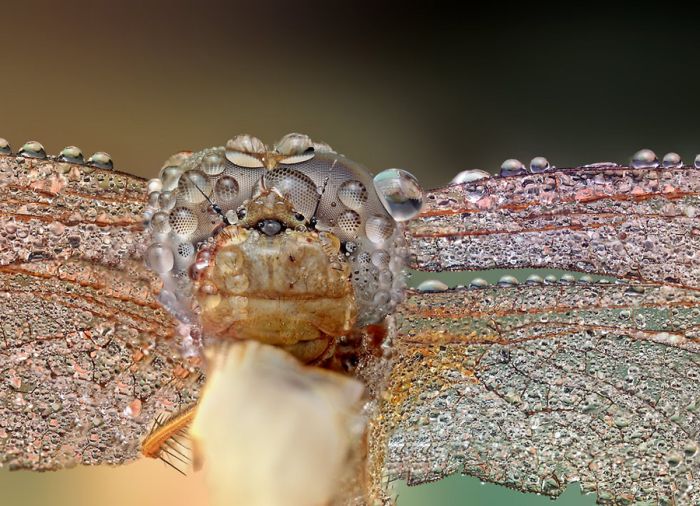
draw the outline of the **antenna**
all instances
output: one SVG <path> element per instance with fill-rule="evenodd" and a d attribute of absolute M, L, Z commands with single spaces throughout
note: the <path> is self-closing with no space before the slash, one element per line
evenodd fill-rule
<path fill-rule="evenodd" d="M 223 222 L 227 225 L 232 225 L 226 217 L 219 205 L 213 202 L 203 191 L 195 182 L 194 180 L 187 175 L 187 172 L 185 172 L 185 176 L 194 186 L 205 198 L 209 203 L 211 207 L 221 218 Z"/>

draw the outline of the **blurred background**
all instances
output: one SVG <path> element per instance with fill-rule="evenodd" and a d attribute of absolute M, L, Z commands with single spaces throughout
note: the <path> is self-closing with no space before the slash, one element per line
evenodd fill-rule
<path fill-rule="evenodd" d="M 306 133 L 376 171 L 395 166 L 414 172 L 427 188 L 447 183 L 458 171 L 472 167 L 496 171 L 505 157 L 527 161 L 540 154 L 559 167 L 601 161 L 625 161 L 642 146 L 654 149 L 659 156 L 672 149 L 691 161 L 700 148 L 700 63 L 697 58 L 700 33 L 691 13 L 670 10 L 647 11 L 642 8 L 593 12 L 568 4 L 563 12 L 514 9 L 501 5 L 458 13 L 446 5 L 432 4 L 416 10 L 407 3 L 320 2 L 188 4 L 175 1 L 159 3 L 98 2 L 3 5 L 1 25 L 0 132 L 17 150 L 26 140 L 40 140 L 51 154 L 70 144 L 80 146 L 87 155 L 100 149 L 112 154 L 116 168 L 154 178 L 162 162 L 174 151 L 220 145 L 237 133 L 251 133 L 270 143 L 291 130 Z M 160 462 L 142 462 L 120 468 L 84 468 L 44 474 L 0 471 L 0 504 L 107 505 L 137 504 L 198 505 L 207 503 L 201 473 L 183 478 Z M 454 477 L 439 483 L 408 489 L 399 484 L 399 506 L 426 504 L 438 505 L 551 504 L 546 498 L 524 495 L 466 478 Z M 557 505 L 591 505 L 594 501 L 571 487 Z"/>

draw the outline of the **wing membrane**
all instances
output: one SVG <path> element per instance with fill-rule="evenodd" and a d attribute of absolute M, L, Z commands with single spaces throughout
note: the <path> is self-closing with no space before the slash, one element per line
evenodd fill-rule
<path fill-rule="evenodd" d="M 138 456 L 140 437 L 147 432 L 157 414 L 194 404 L 201 379 L 197 370 L 180 361 L 172 336 L 175 322 L 157 303 L 158 280 L 145 267 L 141 259 L 144 243 L 142 222 L 146 183 L 141 179 L 116 172 L 52 161 L 0 156 L 0 397 L 0 461 L 13 467 L 39 470 L 54 469 L 75 464 L 122 463 Z"/>
<path fill-rule="evenodd" d="M 399 311 L 393 351 L 394 362 L 382 408 L 374 429 L 378 441 L 372 450 L 376 472 L 383 467 L 387 479 L 405 479 L 412 485 L 460 472 L 528 492 L 558 496 L 570 482 L 579 482 L 585 492 L 596 492 L 600 503 L 697 504 L 700 500 L 700 382 L 700 292 L 657 285 L 575 284 L 571 285 L 526 285 L 431 293 L 411 293 Z"/>
<path fill-rule="evenodd" d="M 539 267 L 582 271 L 643 281 L 652 281 L 700 289 L 700 230 L 697 214 L 700 209 L 700 171 L 692 168 L 668 169 L 634 169 L 615 167 L 585 167 L 554 172 L 506 177 L 494 177 L 466 184 L 450 186 L 429 192 L 421 216 L 409 223 L 407 235 L 411 252 L 411 268 L 431 271 Z"/>

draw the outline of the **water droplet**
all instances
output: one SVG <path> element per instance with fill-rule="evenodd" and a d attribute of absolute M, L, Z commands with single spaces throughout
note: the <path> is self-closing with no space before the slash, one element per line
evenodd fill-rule
<path fill-rule="evenodd" d="M 468 183 L 484 179 L 491 177 L 491 174 L 483 170 L 479 169 L 473 169 L 469 170 L 465 170 L 460 172 L 451 180 L 450 184 L 454 185 Z"/>
<path fill-rule="evenodd" d="M 519 160 L 515 159 L 506 159 L 502 164 L 500 168 L 500 176 L 509 176 L 525 174 L 527 173 L 525 166 Z"/>
<path fill-rule="evenodd" d="M 159 274 L 168 272 L 174 267 L 174 258 L 172 250 L 163 244 L 155 243 L 150 245 L 146 251 L 146 260 L 147 264 L 151 269 Z"/>
<path fill-rule="evenodd" d="M 191 170 L 182 174 L 178 183 L 177 192 L 179 199 L 190 204 L 198 204 L 204 202 L 211 191 L 211 185 L 208 178 L 199 170 Z"/>
<path fill-rule="evenodd" d="M 552 283 L 557 283 L 558 279 L 555 274 L 548 274 L 550 275 L 546 275 L 544 279 L 545 283 L 549 283 L 554 284 Z"/>
<path fill-rule="evenodd" d="M 313 149 L 313 143 L 307 135 L 296 133 L 290 133 L 281 138 L 279 142 L 275 144 L 274 149 L 277 152 L 284 155 L 298 155 L 306 153 L 308 150 Z"/>
<path fill-rule="evenodd" d="M 584 275 L 579 278 L 579 282 L 582 283 L 588 284 L 593 283 L 593 280 L 592 276 L 588 275 Z"/>
<path fill-rule="evenodd" d="M 388 267 L 391 260 L 390 254 L 386 250 L 378 249 L 371 253 L 371 261 L 373 265 L 380 268 L 384 268 Z"/>
<path fill-rule="evenodd" d="M 683 163 L 681 156 L 674 152 L 670 152 L 665 154 L 662 160 L 662 164 L 664 168 L 678 168 L 682 167 Z"/>
<path fill-rule="evenodd" d="M 272 236 L 276 235 L 280 233 L 282 229 L 282 225 L 279 221 L 272 219 L 265 219 L 258 223 L 257 228 L 263 233 L 268 236 Z"/>
<path fill-rule="evenodd" d="M 157 233 L 168 233 L 171 229 L 169 221 L 169 214 L 161 211 L 154 214 L 150 221 L 150 225 L 152 230 Z"/>
<path fill-rule="evenodd" d="M 381 172 L 374 177 L 374 186 L 385 208 L 396 221 L 406 221 L 411 219 L 419 213 L 423 202 L 423 192 L 417 180 L 413 175 L 406 171 L 401 169 L 388 169 Z"/>
<path fill-rule="evenodd" d="M 341 203 L 347 207 L 354 210 L 360 210 L 367 201 L 368 197 L 367 189 L 362 182 L 354 180 L 350 180 L 342 183 L 338 189 L 337 196 Z"/>
<path fill-rule="evenodd" d="M 11 148 L 9 143 L 6 139 L 2 138 L 0 138 L 0 154 L 4 155 L 11 154 Z"/>
<path fill-rule="evenodd" d="M 149 194 L 155 192 L 160 192 L 162 189 L 162 181 L 157 178 L 153 178 L 155 179 L 150 179 L 147 184 L 147 191 Z"/>
<path fill-rule="evenodd" d="M 233 225 L 237 223 L 238 221 L 238 215 L 236 211 L 234 210 L 230 210 L 225 213 L 225 217 L 229 224 Z"/>
<path fill-rule="evenodd" d="M 237 180 L 231 176 L 223 176 L 216 182 L 214 190 L 215 198 L 215 203 L 222 205 L 230 205 L 235 202 L 239 192 L 239 186 Z"/>
<path fill-rule="evenodd" d="M 18 154 L 23 157 L 40 158 L 46 158 L 46 153 L 43 145 L 36 141 L 29 141 L 20 148 Z"/>
<path fill-rule="evenodd" d="M 542 284 L 544 280 L 543 279 L 542 277 L 536 274 L 531 274 L 533 275 L 528 276 L 526 280 L 526 284 Z"/>
<path fill-rule="evenodd" d="M 361 225 L 361 219 L 359 215 L 354 211 L 349 210 L 342 213 L 337 219 L 337 223 L 341 230 L 349 234 L 355 234 L 359 229 Z"/>
<path fill-rule="evenodd" d="M 570 274 L 564 274 L 559 278 L 559 282 L 562 283 L 567 284 L 571 284 L 576 282 L 576 277 Z"/>
<path fill-rule="evenodd" d="M 659 166 L 658 160 L 655 154 L 652 150 L 646 149 L 642 149 L 637 152 L 634 155 L 631 162 L 631 167 L 636 169 L 647 168 L 655 168 Z"/>
<path fill-rule="evenodd" d="M 391 220 L 383 216 L 375 215 L 368 218 L 365 225 L 366 236 L 373 242 L 377 244 L 380 244 L 387 240 L 393 233 L 394 229 L 394 225 Z"/>
<path fill-rule="evenodd" d="M 448 285 L 441 281 L 432 279 L 433 280 L 427 280 L 422 282 L 417 286 L 416 290 L 423 292 L 440 292 L 448 290 Z"/>
<path fill-rule="evenodd" d="M 498 285 L 507 287 L 512 286 L 520 284 L 519 283 L 518 279 L 511 275 L 503 275 L 498 281 Z"/>
<path fill-rule="evenodd" d="M 550 168 L 550 164 L 546 158 L 541 156 L 537 156 L 531 160 L 529 165 L 531 173 L 538 173 L 546 171 Z"/>
<path fill-rule="evenodd" d="M 262 154 L 266 152 L 266 147 L 262 141 L 256 137 L 246 134 L 241 134 L 227 141 L 226 146 L 226 150 L 233 150 L 245 153 L 253 153 Z"/>
<path fill-rule="evenodd" d="M 208 175 L 217 175 L 222 173 L 225 168 L 225 164 L 223 160 L 219 155 L 212 154 L 205 157 L 201 163 L 200 167 L 203 172 Z"/>
<path fill-rule="evenodd" d="M 160 208 L 167 211 L 173 208 L 176 202 L 176 197 L 172 192 L 168 191 L 162 191 L 159 196 L 158 201 Z"/>
<path fill-rule="evenodd" d="M 87 165 L 103 169 L 113 169 L 113 161 L 108 153 L 100 151 L 98 151 L 88 158 Z"/>
<path fill-rule="evenodd" d="M 142 404 L 139 399 L 135 399 L 130 402 L 124 410 L 123 414 L 127 417 L 132 418 L 136 418 L 140 416 L 142 408 Z"/>
<path fill-rule="evenodd" d="M 699 169 L 700 169 L 700 154 L 697 154 L 694 160 L 694 168 Z"/>
<path fill-rule="evenodd" d="M 186 237 L 195 232 L 198 226 L 198 222 L 197 218 L 191 210 L 185 207 L 178 207 L 171 212 L 169 216 L 169 222 L 176 234 Z"/>
<path fill-rule="evenodd" d="M 68 146 L 63 148 L 59 154 L 57 160 L 63 162 L 81 164 L 84 162 L 83 152 L 78 147 L 74 146 Z"/>
<path fill-rule="evenodd" d="M 469 288 L 484 288 L 489 286 L 489 284 L 485 279 L 481 278 L 473 278 L 469 284 Z"/>

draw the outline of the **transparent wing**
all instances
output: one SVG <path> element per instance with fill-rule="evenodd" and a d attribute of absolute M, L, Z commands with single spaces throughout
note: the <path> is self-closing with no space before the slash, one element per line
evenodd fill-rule
<path fill-rule="evenodd" d="M 144 241 L 141 223 L 146 192 L 144 180 L 116 172 L 47 160 L 0 155 L 0 461 L 13 467 L 39 470 L 54 469 L 75 464 L 122 463 L 138 456 L 140 438 L 148 431 L 156 414 L 194 404 L 201 380 L 198 371 L 180 362 L 172 341 L 174 322 L 153 297 L 158 288 L 157 278 L 146 269 L 141 258 Z"/>
<path fill-rule="evenodd" d="M 700 172 L 691 168 L 635 170 L 609 165 L 518 176 L 492 178 L 428 192 L 426 208 L 407 228 L 412 267 L 423 270 L 471 270 L 536 267 L 583 271 L 630 279 L 636 284 L 524 285 L 410 294 L 398 313 L 392 368 L 385 401 L 373 429 L 377 437 L 372 450 L 374 471 L 389 479 L 402 478 L 415 485 L 459 471 L 524 491 L 556 496 L 571 482 L 579 482 L 585 491 L 596 492 L 601 503 L 698 504 L 700 405 L 700 292 L 700 231 L 696 214 L 700 206 Z"/>
<path fill-rule="evenodd" d="M 381 411 L 374 426 L 373 463 L 375 474 L 383 468 L 387 479 L 406 479 L 410 485 L 432 481 L 457 471 L 524 491 L 556 496 L 571 482 L 579 482 L 585 492 L 596 492 L 600 503 L 699 504 L 700 500 L 700 292 L 656 285 L 575 284 L 502 287 L 429 293 L 411 293 L 399 311 L 393 349 L 394 362 Z"/>
<path fill-rule="evenodd" d="M 446 271 L 539 267 L 581 271 L 637 280 L 661 282 L 678 286 L 700 288 L 700 171 L 694 168 L 664 169 L 633 169 L 615 166 L 590 166 L 547 173 L 489 178 L 467 184 L 451 186 L 428 192 L 423 213 L 410 223 L 407 231 L 412 267 L 420 270 Z"/>

